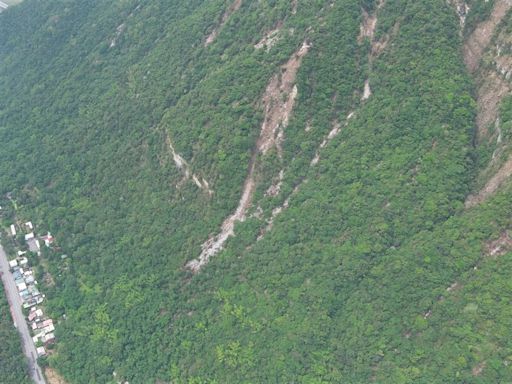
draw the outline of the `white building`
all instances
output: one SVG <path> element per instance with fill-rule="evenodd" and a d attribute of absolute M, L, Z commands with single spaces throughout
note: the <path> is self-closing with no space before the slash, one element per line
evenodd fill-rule
<path fill-rule="evenodd" d="M 27 288 L 26 284 L 24 282 L 19 284 L 18 283 L 17 287 L 20 292 L 26 290 Z"/>
<path fill-rule="evenodd" d="M 15 226 L 16 225 L 12 224 L 10 225 L 10 229 L 12 236 L 16 236 L 16 231 Z"/>
<path fill-rule="evenodd" d="M 38 356 L 38 357 L 46 355 L 46 351 L 44 347 L 41 346 L 36 349 Z"/>

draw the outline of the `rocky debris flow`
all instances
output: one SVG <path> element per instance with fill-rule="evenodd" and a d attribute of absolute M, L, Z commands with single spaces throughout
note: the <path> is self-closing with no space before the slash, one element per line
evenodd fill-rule
<path fill-rule="evenodd" d="M 272 47 L 278 42 L 281 36 L 280 35 L 281 30 L 282 26 L 282 22 L 281 21 L 276 28 L 266 33 L 265 35 L 259 42 L 254 45 L 254 48 L 258 50 L 261 49 L 265 48 L 266 52 L 269 52 Z"/>
<path fill-rule="evenodd" d="M 475 74 L 477 78 L 477 89 L 476 93 L 477 109 L 476 123 L 477 127 L 477 139 L 478 143 L 495 141 L 496 147 L 487 168 L 483 171 L 484 175 L 493 172 L 481 190 L 467 197 L 465 204 L 466 208 L 470 208 L 481 203 L 494 194 L 512 175 L 512 156 L 505 160 L 498 170 L 494 170 L 496 164 L 501 157 L 499 155 L 503 146 L 499 115 L 500 106 L 504 97 L 510 94 L 512 87 L 510 81 L 512 74 L 512 56 L 509 49 L 510 43 L 509 33 L 499 30 L 500 25 L 512 7 L 512 0 L 497 0 L 488 19 L 479 23 L 465 42 L 463 51 L 465 64 L 469 72 Z M 485 55 L 492 59 L 484 64 L 481 58 Z"/>
<path fill-rule="evenodd" d="M 210 187 L 208 182 L 202 177 L 200 177 L 193 173 L 192 172 L 188 163 L 182 156 L 177 153 L 172 142 L 168 136 L 167 139 L 167 143 L 171 152 L 174 162 L 177 168 L 183 173 L 183 177 L 182 181 L 178 183 L 176 187 L 179 188 L 183 182 L 191 178 L 196 186 L 200 189 L 206 192 L 211 196 L 214 192 Z"/>
<path fill-rule="evenodd" d="M 223 249 L 225 243 L 234 233 L 234 224 L 245 220 L 256 186 L 256 167 L 257 159 L 260 154 L 266 154 L 273 146 L 281 156 L 282 150 L 281 146 L 284 139 L 284 130 L 288 124 L 295 102 L 298 90 L 295 80 L 299 68 L 302 62 L 302 58 L 309 52 L 310 44 L 305 40 L 302 45 L 280 69 L 279 73 L 272 77 L 262 97 L 262 102 L 264 109 L 264 117 L 256 147 L 250 160 L 247 176 L 242 189 L 242 194 L 235 212 L 225 219 L 221 226 L 220 232 L 215 236 L 209 238 L 202 246 L 202 251 L 198 258 L 187 262 L 186 267 L 194 272 L 198 272 L 202 267 L 208 263 L 209 259 Z"/>
<path fill-rule="evenodd" d="M 478 24 L 467 40 L 464 45 L 464 60 L 467 67 L 470 72 L 475 72 L 479 66 L 484 52 L 491 41 L 495 31 L 498 26 L 502 21 L 512 6 L 512 0 L 496 0 L 494 7 L 488 19 Z"/>
<path fill-rule="evenodd" d="M 258 241 L 262 239 L 266 233 L 267 233 L 273 228 L 273 224 L 277 216 L 281 214 L 284 210 L 288 208 L 291 198 L 298 193 L 300 189 L 309 180 L 305 179 L 295 187 L 288 197 L 284 201 L 281 205 L 273 209 L 270 217 L 267 221 L 267 225 L 261 231 L 257 239 Z M 341 132 L 341 127 L 340 123 L 336 120 L 334 122 L 331 130 L 320 144 L 313 158 L 310 163 L 310 167 L 316 165 L 320 159 L 320 150 L 322 149 Z M 356 112 L 352 111 L 347 116 L 345 120 L 344 126 L 348 125 L 349 121 L 354 117 L 355 113 Z"/>
<path fill-rule="evenodd" d="M 282 152 L 282 143 L 284 140 L 284 130 L 287 126 L 296 101 L 298 90 L 295 79 L 303 57 L 308 53 L 310 46 L 308 42 L 304 41 L 300 49 L 281 67 L 281 71 L 273 77 L 267 86 L 262 101 L 264 108 L 264 119 L 256 146 L 259 153 L 266 154 L 273 146 L 277 149 L 280 156 Z"/>
<path fill-rule="evenodd" d="M 509 179 L 512 174 L 512 155 L 503 165 L 498 171 L 495 175 L 490 178 L 482 189 L 475 195 L 470 195 L 467 199 L 465 203 L 465 208 L 470 208 L 484 201 L 489 197 L 493 195 L 503 183 Z"/>
<path fill-rule="evenodd" d="M 375 9 L 374 12 L 370 13 L 364 8 L 362 10 L 362 20 L 360 26 L 360 32 L 357 40 L 360 45 L 367 38 L 370 42 L 370 50 L 368 57 L 369 71 L 371 72 L 372 63 L 385 49 L 390 39 L 389 34 L 385 34 L 380 40 L 375 40 L 375 33 L 378 21 L 378 12 L 385 4 L 385 0 L 379 0 Z M 365 80 L 363 92 L 361 97 L 361 101 L 365 101 L 369 99 L 372 94 L 369 77 Z"/>
<path fill-rule="evenodd" d="M 495 257 L 502 256 L 512 250 L 512 238 L 507 230 L 501 234 L 499 238 L 486 244 L 485 249 L 486 247 L 486 255 L 490 257 Z"/>
<path fill-rule="evenodd" d="M 454 8 L 459 19 L 460 28 L 460 32 L 462 33 L 465 26 L 466 18 L 470 10 L 470 8 L 466 1 L 462 0 L 448 0 L 448 4 L 452 6 Z"/>
<path fill-rule="evenodd" d="M 232 14 L 238 10 L 241 6 L 242 4 L 242 0 L 235 0 L 230 6 L 224 13 L 221 20 L 220 24 L 208 35 L 205 41 L 204 45 L 207 46 L 214 42 L 221 30 L 227 22 Z"/>

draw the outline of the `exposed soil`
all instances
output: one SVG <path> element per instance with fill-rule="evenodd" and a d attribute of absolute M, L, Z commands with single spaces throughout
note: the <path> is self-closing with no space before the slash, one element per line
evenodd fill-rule
<path fill-rule="evenodd" d="M 501 234 L 499 238 L 493 241 L 486 243 L 485 248 L 485 255 L 491 257 L 495 257 L 502 256 L 512 250 L 512 239 L 507 230 Z"/>
<path fill-rule="evenodd" d="M 460 28 L 461 34 L 463 30 L 465 25 L 465 21 L 468 13 L 469 13 L 470 8 L 466 3 L 466 1 L 462 0 L 448 0 L 448 2 L 455 10 L 459 18 Z"/>
<path fill-rule="evenodd" d="M 389 32 L 376 42 L 375 38 L 375 32 L 378 21 L 378 12 L 385 4 L 385 0 L 379 0 L 376 9 L 371 15 L 364 9 L 361 10 L 362 14 L 362 21 L 360 25 L 360 32 L 357 41 L 361 44 L 365 38 L 370 39 L 370 50 L 368 57 L 369 70 L 371 71 L 373 61 L 382 53 L 389 43 L 390 37 Z M 362 96 L 361 97 L 361 101 L 367 100 L 372 94 L 369 79 L 369 77 L 365 82 Z M 393 28 L 393 34 L 397 34 L 399 24 L 397 22 Z"/>
<path fill-rule="evenodd" d="M 310 163 L 311 166 L 316 165 L 320 159 L 320 150 L 324 148 L 328 143 L 330 141 L 336 137 L 340 132 L 341 130 L 341 126 L 340 124 L 337 120 L 333 122 L 333 126 L 331 130 L 328 134 L 320 144 L 313 158 Z M 347 116 L 345 120 L 344 126 L 347 126 L 351 118 L 355 115 L 355 111 L 351 111 Z"/>
<path fill-rule="evenodd" d="M 57 371 L 52 368 L 46 368 L 45 370 L 45 374 L 48 384 L 67 384 L 63 378 L 57 373 Z"/>
<path fill-rule="evenodd" d="M 467 199 L 465 203 L 465 207 L 468 208 L 472 207 L 484 201 L 489 197 L 493 195 L 497 190 L 512 174 L 512 155 L 509 158 L 498 171 L 486 184 L 482 190 L 476 195 L 470 195 Z"/>
<path fill-rule="evenodd" d="M 210 189 L 209 184 L 204 178 L 200 177 L 195 174 L 191 172 L 190 167 L 188 163 L 182 156 L 177 153 L 169 136 L 166 137 L 166 142 L 170 149 L 172 154 L 173 160 L 177 168 L 183 173 L 183 177 L 182 181 L 178 183 L 177 188 L 179 188 L 183 182 L 191 178 L 196 186 L 201 189 L 208 193 L 210 196 L 214 193 L 212 189 Z"/>
<path fill-rule="evenodd" d="M 228 8 L 223 15 L 220 23 L 207 37 L 205 41 L 204 45 L 207 46 L 214 42 L 223 26 L 225 25 L 231 15 L 235 12 L 240 8 L 242 4 L 242 0 L 235 0 Z"/>
<path fill-rule="evenodd" d="M 478 131 L 478 141 L 482 141 L 482 138 L 488 137 L 488 132 L 489 126 L 495 122 L 498 116 L 501 101 L 511 90 L 511 85 L 494 71 L 492 70 L 487 70 L 485 74 L 482 76 L 483 80 L 477 91 L 477 116 L 476 120 Z"/>
<path fill-rule="evenodd" d="M 242 194 L 235 212 L 225 219 L 218 234 L 208 239 L 202 246 L 202 251 L 198 258 L 187 263 L 186 267 L 194 272 L 198 272 L 208 262 L 210 258 L 218 253 L 223 247 L 228 238 L 234 235 L 234 227 L 236 222 L 244 221 L 248 210 L 252 203 L 252 199 L 256 186 L 255 176 L 257 159 L 260 154 L 265 154 L 270 148 L 275 147 L 281 154 L 281 144 L 284 137 L 284 129 L 287 125 L 293 109 L 298 90 L 295 81 L 296 75 L 304 56 L 308 53 L 310 46 L 305 40 L 300 49 L 292 55 L 286 64 L 281 67 L 280 73 L 272 77 L 262 97 L 265 114 L 256 145 L 250 160 L 247 176 L 242 189 Z"/>
<path fill-rule="evenodd" d="M 376 14 L 369 14 L 366 10 L 362 9 L 362 21 L 360 25 L 360 32 L 357 40 L 360 43 L 366 38 L 373 40 L 376 27 L 377 23 L 377 18 Z"/>
<path fill-rule="evenodd" d="M 368 78 L 365 82 L 364 87 L 363 94 L 361 98 L 362 101 L 369 99 L 369 98 L 371 95 L 372 94 L 370 86 L 369 80 Z"/>
<path fill-rule="evenodd" d="M 308 53 L 310 46 L 307 41 L 304 41 L 300 49 L 290 58 L 286 64 L 281 67 L 281 73 L 275 75 L 269 83 L 265 91 L 262 101 L 264 107 L 265 115 L 259 138 L 256 144 L 257 150 L 265 155 L 270 148 L 276 147 L 279 155 L 282 153 L 281 146 L 284 139 L 284 130 L 288 124 L 295 102 L 298 91 L 295 81 L 296 75 L 304 56 Z"/>
<path fill-rule="evenodd" d="M 457 282 L 456 282 L 452 284 L 445 290 L 448 292 L 452 292 L 457 290 L 461 288 L 461 285 Z"/>
<path fill-rule="evenodd" d="M 275 197 L 276 196 L 280 193 L 282 185 L 284 178 L 284 171 L 285 170 L 281 169 L 278 175 L 278 179 L 274 181 L 270 187 L 269 187 L 265 193 L 265 196 Z"/>
<path fill-rule="evenodd" d="M 267 225 L 261 231 L 257 239 L 258 241 L 262 239 L 266 233 L 272 229 L 275 218 L 283 211 L 288 208 L 291 199 L 294 195 L 298 193 L 303 184 L 307 183 L 309 181 L 306 179 L 298 184 L 293 190 L 283 203 L 283 204 L 273 209 L 271 216 L 267 222 Z M 341 124 L 336 119 L 333 123 L 332 129 L 320 144 L 313 158 L 310 163 L 310 167 L 316 165 L 320 159 L 320 150 L 326 146 L 328 142 L 335 138 L 341 131 Z M 344 126 L 346 126 L 350 120 L 356 113 L 352 111 L 347 115 Z"/>
<path fill-rule="evenodd" d="M 254 46 L 255 49 L 261 49 L 265 48 L 268 53 L 270 50 L 280 38 L 280 33 L 282 26 L 282 22 L 279 22 L 276 28 L 266 33 L 264 37 L 256 44 Z"/>
<path fill-rule="evenodd" d="M 475 376 L 479 376 L 483 371 L 486 365 L 486 362 L 481 362 L 472 369 L 472 375 Z"/>
<path fill-rule="evenodd" d="M 484 51 L 489 44 L 497 27 L 503 19 L 512 6 L 512 0 L 496 0 L 494 7 L 489 18 L 483 22 L 479 23 L 475 29 L 471 34 L 464 45 L 464 60 L 467 67 L 470 72 L 475 72 L 478 68 Z"/>
<path fill-rule="evenodd" d="M 117 40 L 122 33 L 125 29 L 125 24 L 123 23 L 116 28 L 115 36 L 114 37 L 111 41 L 109 48 L 112 48 L 116 46 L 117 42 Z"/>
<path fill-rule="evenodd" d="M 277 216 L 284 210 L 289 207 L 290 200 L 293 196 L 297 194 L 303 184 L 307 183 L 307 179 L 296 186 L 290 194 L 285 200 L 282 205 L 277 207 L 272 210 L 271 217 L 267 220 L 267 224 L 260 232 L 257 238 L 257 241 L 260 241 L 265 235 L 267 233 L 273 228 L 274 221 Z"/>

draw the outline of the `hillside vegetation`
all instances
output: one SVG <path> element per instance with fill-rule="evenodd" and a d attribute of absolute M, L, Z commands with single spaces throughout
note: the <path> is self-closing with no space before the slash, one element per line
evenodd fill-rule
<path fill-rule="evenodd" d="M 30 381 L 26 367 L 19 334 L 13 326 L 12 319 L 9 309 L 9 305 L 5 297 L 5 293 L 2 284 L 0 284 L 0 340 L 3 340 L 0 344 L 0 383 L 5 384 L 13 383 L 28 384 Z"/>
<path fill-rule="evenodd" d="M 53 282 L 44 286 L 50 318 L 58 319 L 57 344 L 47 362 L 70 383 L 278 383 L 483 383 L 512 381 L 511 273 L 512 269 L 512 193 L 505 180 L 497 190 L 468 209 L 464 204 L 501 165 L 507 153 L 512 104 L 507 97 L 498 107 L 504 148 L 498 163 L 484 172 L 495 148 L 490 140 L 476 140 L 480 78 L 465 68 L 463 42 L 491 13 L 496 1 L 482 6 L 475 0 L 462 28 L 456 10 L 444 0 L 231 1 L 215 0 L 27 1 L 0 14 L 0 143 L 0 195 L 10 192 L 18 207 L 18 217 L 32 217 L 42 234 L 47 228 L 57 238 L 58 248 L 44 250 L 40 266 Z M 496 32 L 509 37 L 509 13 Z M 491 47 L 484 52 L 483 66 L 493 61 Z"/>

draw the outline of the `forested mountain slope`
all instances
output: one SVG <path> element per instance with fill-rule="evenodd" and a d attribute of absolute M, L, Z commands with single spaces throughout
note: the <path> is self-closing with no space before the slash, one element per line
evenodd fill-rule
<path fill-rule="evenodd" d="M 56 348 L 47 361 L 70 383 L 293 383 L 483 383 L 512 381 L 511 287 L 512 255 L 509 151 L 512 104 L 509 99 L 510 5 L 508 1 L 381 0 L 291 1 L 200 0 L 48 1 L 27 0 L 0 15 L 0 193 L 16 200 L 20 216 L 36 217 L 36 226 L 52 231 L 60 248 L 43 252 L 40 269 L 52 277 L 44 288 L 51 318 L 58 319 Z M 489 105 L 489 95 L 502 95 Z"/>

